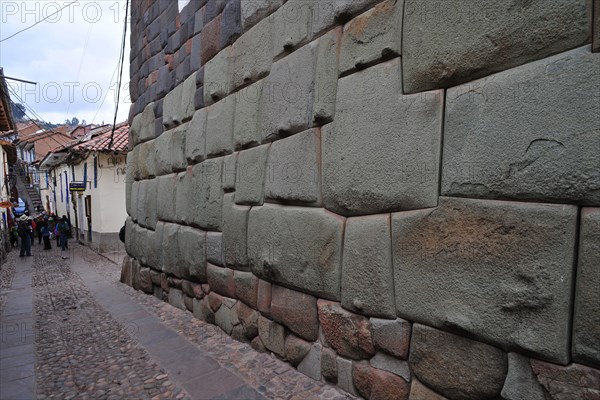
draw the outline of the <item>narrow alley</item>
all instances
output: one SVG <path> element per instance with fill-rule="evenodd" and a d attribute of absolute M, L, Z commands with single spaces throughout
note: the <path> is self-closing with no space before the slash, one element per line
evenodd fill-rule
<path fill-rule="evenodd" d="M 192 315 L 119 283 L 120 266 L 84 247 L 73 244 L 68 259 L 64 260 L 56 249 L 48 253 L 37 251 L 42 246 L 34 246 L 32 257 L 19 258 L 16 251 L 11 252 L 1 270 L 0 312 L 1 316 L 0 364 L 2 372 L 0 390 L 1 399 L 248 399 L 347 399 L 351 396 L 334 387 L 312 380 L 287 364 L 265 353 L 258 353 L 248 345 L 231 339 L 217 327 L 198 320 Z"/>

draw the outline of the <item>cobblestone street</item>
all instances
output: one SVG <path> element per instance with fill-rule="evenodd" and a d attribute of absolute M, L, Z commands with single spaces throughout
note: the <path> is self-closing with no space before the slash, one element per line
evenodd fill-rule
<path fill-rule="evenodd" d="M 64 261 L 57 250 L 43 254 L 34 247 L 34 257 L 19 258 L 14 250 L 1 271 L 0 310 L 2 314 L 2 339 L 0 345 L 1 399 L 245 399 L 345 399 L 351 397 L 336 388 L 310 379 L 283 362 L 267 354 L 258 353 L 246 344 L 233 340 L 216 327 L 196 319 L 192 315 L 119 283 L 120 267 L 82 246 L 72 245 L 69 258 Z"/>

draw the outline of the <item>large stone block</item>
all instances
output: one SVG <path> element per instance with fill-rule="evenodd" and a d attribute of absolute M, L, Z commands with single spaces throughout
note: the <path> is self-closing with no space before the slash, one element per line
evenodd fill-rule
<path fill-rule="evenodd" d="M 360 394 L 367 400 L 408 400 L 410 388 L 409 384 L 402 378 L 389 372 L 371 367 L 367 362 L 354 362 L 352 366 L 352 374 L 354 385 Z"/>
<path fill-rule="evenodd" d="M 597 98 L 600 88 L 600 56 L 590 53 L 589 47 L 582 47 L 448 90 L 447 95 L 442 183 L 442 194 L 462 197 L 503 198 L 600 205 L 600 171 L 598 157 L 600 146 L 600 103 Z"/>
<path fill-rule="evenodd" d="M 184 170 L 187 166 L 187 161 L 185 155 L 186 144 L 185 144 L 189 123 L 185 123 L 161 134 L 158 138 L 154 140 L 154 155 L 156 162 L 156 175 L 162 175 L 171 173 L 171 172 Z"/>
<path fill-rule="evenodd" d="M 286 337 L 285 342 L 285 352 L 287 360 L 296 368 L 305 357 L 311 349 L 311 343 L 305 341 L 299 338 L 292 334 L 291 334 Z"/>
<path fill-rule="evenodd" d="M 402 17 L 404 0 L 386 0 L 363 13 L 344 25 L 341 43 L 339 72 L 343 74 L 354 69 L 363 69 L 369 65 L 383 58 L 390 58 L 401 53 Z"/>
<path fill-rule="evenodd" d="M 235 94 L 236 99 L 233 134 L 235 148 L 238 149 L 259 145 L 263 139 L 260 127 L 260 116 L 259 109 L 262 93 L 264 80 L 260 80 L 244 88 Z"/>
<path fill-rule="evenodd" d="M 370 318 L 373 341 L 375 348 L 402 359 L 407 359 L 409 349 L 412 326 L 410 322 L 400 319 L 392 320 L 386 319 Z"/>
<path fill-rule="evenodd" d="M 275 285 L 272 288 L 271 317 L 276 321 L 284 325 L 297 335 L 309 341 L 316 341 L 318 337 L 318 332 L 319 324 L 317 308 L 317 299 L 312 296 L 292 290 Z"/>
<path fill-rule="evenodd" d="M 207 232 L 206 245 L 206 254 L 207 262 L 219 266 L 224 266 L 223 249 L 223 234 L 220 232 Z"/>
<path fill-rule="evenodd" d="M 164 221 L 170 221 L 174 222 L 176 219 L 176 204 L 177 182 L 177 174 L 171 174 L 158 177 L 157 200 L 157 219 Z"/>
<path fill-rule="evenodd" d="M 405 93 L 410 93 L 455 85 L 539 59 L 582 45 L 589 40 L 589 19 L 586 0 L 535 0 L 524 3 L 518 0 L 498 2 L 461 1 L 441 2 L 434 0 L 405 0 L 403 31 L 403 80 Z"/>
<path fill-rule="evenodd" d="M 411 375 L 409 367 L 408 362 L 403 360 L 400 360 L 387 354 L 382 352 L 378 352 L 374 357 L 370 359 L 369 364 L 375 368 L 387 371 L 399 376 L 403 378 L 405 381 L 410 382 L 411 378 Z"/>
<path fill-rule="evenodd" d="M 179 124 L 183 122 L 184 114 L 182 113 L 181 106 L 182 102 L 181 102 L 183 91 L 183 86 L 184 85 L 180 84 L 170 91 L 165 97 L 163 103 L 163 124 L 168 130 Z"/>
<path fill-rule="evenodd" d="M 139 215 L 144 217 L 139 220 L 141 226 L 154 230 L 157 222 L 157 204 L 158 182 L 156 178 L 148 180 L 141 181 L 139 194 L 142 204 Z"/>
<path fill-rule="evenodd" d="M 311 39 L 312 34 L 311 30 L 313 2 L 301 0 L 288 0 L 283 7 L 276 10 L 270 17 L 273 23 L 273 51 L 272 58 L 276 59 L 284 53 L 288 53 L 298 46 L 307 42 Z"/>
<path fill-rule="evenodd" d="M 181 109 L 182 121 L 189 121 L 193 117 L 195 110 L 195 97 L 197 82 L 197 77 L 196 79 L 197 72 L 193 72 L 183 83 L 182 86 Z"/>
<path fill-rule="evenodd" d="M 266 163 L 270 144 L 260 146 L 245 150 L 239 151 L 237 162 L 235 200 L 236 204 L 257 205 L 262 205 L 264 201 L 264 193 L 265 181 L 267 173 L 267 167 Z"/>
<path fill-rule="evenodd" d="M 538 380 L 545 390 L 546 399 L 553 400 L 567 400 L 574 399 L 595 400 L 600 397 L 600 370 L 577 364 L 571 364 L 565 367 L 533 359 L 531 359 L 531 367 Z"/>
<path fill-rule="evenodd" d="M 207 264 L 207 273 L 208 283 L 211 289 L 211 293 L 214 292 L 227 297 L 232 298 L 236 297 L 235 296 L 234 271 L 230 269 L 221 267 L 215 266 L 211 264 Z"/>
<path fill-rule="evenodd" d="M 222 226 L 223 198 L 224 193 L 222 188 L 221 173 L 223 162 L 223 157 L 219 158 L 207 160 L 192 167 L 192 172 L 190 184 L 190 196 L 188 199 L 189 218 L 192 225 L 197 226 L 203 229 L 220 231 Z"/>
<path fill-rule="evenodd" d="M 241 0 L 242 16 L 242 28 L 246 31 L 273 12 L 286 2 L 284 0 Z"/>
<path fill-rule="evenodd" d="M 248 243 L 250 263 L 253 271 L 258 277 L 305 291 L 324 298 L 339 300 L 340 292 L 341 252 L 344 219 L 322 209 L 291 207 L 285 207 L 277 205 L 265 205 L 250 209 L 248 228 Z"/>
<path fill-rule="evenodd" d="M 532 370 L 530 362 L 528 358 L 517 353 L 508 353 L 508 372 L 501 393 L 503 399 L 512 400 L 545 400 L 544 390 L 536 378 Z"/>
<path fill-rule="evenodd" d="M 258 322 L 258 330 L 260 338 L 265 347 L 281 357 L 285 357 L 285 327 L 262 316 L 260 316 Z"/>
<path fill-rule="evenodd" d="M 506 354 L 497 348 L 459 336 L 419 324 L 414 324 L 411 343 L 410 360 L 412 371 L 418 378 L 422 382 L 436 391 L 453 400 L 473 400 L 494 398 L 500 394 L 507 372 L 508 363 Z"/>
<path fill-rule="evenodd" d="M 395 280 L 396 306 L 400 317 L 434 326 L 460 329 L 507 349 L 521 349 L 560 363 L 569 361 L 569 325 L 572 289 L 572 266 L 576 232 L 577 207 L 573 206 L 446 198 L 442 196 L 439 208 L 392 214 L 392 237 Z"/>
<path fill-rule="evenodd" d="M 242 301 L 246 304 L 253 309 L 257 309 L 257 303 L 258 285 L 259 281 L 257 277 L 250 272 L 234 271 L 234 281 L 236 298 Z"/>
<path fill-rule="evenodd" d="M 179 248 L 179 262 L 182 266 L 184 273 L 182 278 L 188 280 L 201 283 L 207 282 L 206 265 L 206 232 L 190 227 L 183 226 L 178 230 L 177 237 L 177 244 Z M 167 246 L 175 244 L 171 242 Z"/>
<path fill-rule="evenodd" d="M 382 1 L 380 0 L 314 0 L 312 25 L 313 37 L 317 36 L 321 33 L 330 29 L 336 24 L 348 22 L 352 17 L 373 6 Z"/>
<path fill-rule="evenodd" d="M 137 151 L 138 179 L 147 179 L 154 176 L 158 175 L 162 173 L 157 167 L 156 147 L 157 141 L 155 140 L 151 140 L 140 144 L 135 148 Z"/>
<path fill-rule="evenodd" d="M 226 154 L 233 152 L 233 127 L 235 103 L 235 96 L 229 96 L 206 108 L 207 112 L 206 131 L 206 157 Z"/>
<path fill-rule="evenodd" d="M 315 128 L 284 139 L 273 142 L 268 154 L 265 187 L 265 197 L 269 200 L 280 201 L 287 204 L 321 205 L 321 183 L 319 159 L 320 149 L 320 132 Z"/>
<path fill-rule="evenodd" d="M 206 129 L 207 113 L 205 108 L 202 108 L 194 113 L 194 115 L 188 127 L 188 134 L 186 138 L 185 155 L 189 163 L 194 164 L 203 161 L 205 157 L 206 137 Z"/>
<path fill-rule="evenodd" d="M 349 218 L 346 222 L 343 251 L 341 304 L 347 309 L 369 316 L 394 318 L 396 314 L 394 299 L 390 221 L 390 214 Z"/>
<path fill-rule="evenodd" d="M 190 202 L 194 199 L 191 188 L 192 174 L 192 167 L 188 167 L 187 170 L 176 175 L 176 182 L 175 222 L 188 225 L 192 223 L 193 210 L 189 210 Z"/>
<path fill-rule="evenodd" d="M 232 47 L 230 46 L 220 51 L 214 58 L 207 62 L 204 68 L 204 102 L 206 105 L 210 105 L 229 95 L 231 84 L 231 71 Z"/>
<path fill-rule="evenodd" d="M 306 375 L 315 380 L 320 381 L 321 379 L 321 369 L 322 349 L 322 345 L 319 343 L 314 343 L 307 355 L 297 367 L 298 371 Z"/>
<path fill-rule="evenodd" d="M 178 233 L 181 226 L 173 223 L 165 223 L 159 222 L 157 226 L 157 231 L 159 231 L 163 240 L 171 245 L 161 245 L 161 262 L 162 260 L 161 270 L 167 274 L 180 278 L 184 276 L 185 272 L 183 264 L 179 262 L 179 254 Z"/>
<path fill-rule="evenodd" d="M 273 21 L 268 18 L 261 21 L 242 35 L 232 46 L 231 60 L 232 64 L 231 89 L 232 90 L 245 86 L 266 76 L 270 71 L 272 60 L 272 33 Z"/>
<path fill-rule="evenodd" d="M 220 49 L 220 37 L 221 15 L 219 15 L 208 22 L 205 20 L 204 26 L 201 32 L 201 61 L 203 65 L 206 65 L 208 61 L 214 57 L 218 53 Z"/>
<path fill-rule="evenodd" d="M 312 126 L 319 125 L 329 122 L 333 119 L 335 110 L 338 82 L 338 68 L 339 50 L 342 32 L 341 27 L 330 32 L 318 39 L 317 43 L 317 57 L 315 71 L 315 84 L 312 107 L 311 122 Z"/>
<path fill-rule="evenodd" d="M 223 204 L 223 223 L 222 227 L 223 231 L 223 254 L 225 265 L 231 268 L 245 270 L 249 269 L 249 264 L 247 250 L 247 233 L 249 206 L 239 206 L 234 203 L 234 193 L 224 195 Z"/>
<path fill-rule="evenodd" d="M 402 96 L 400 78 L 400 59 L 394 59 L 343 78 L 339 80 L 335 119 L 333 123 L 324 127 L 322 133 L 323 159 L 323 192 L 325 207 L 342 215 L 356 215 L 383 212 L 393 210 L 405 210 L 437 206 L 438 196 L 438 163 L 440 155 L 443 95 L 441 91 L 420 95 Z"/>
<path fill-rule="evenodd" d="M 225 192 L 230 192 L 235 190 L 236 182 L 236 174 L 238 153 L 235 153 L 228 155 L 223 158 L 222 185 Z"/>
<path fill-rule="evenodd" d="M 583 208 L 581 212 L 581 225 L 579 239 L 579 247 L 573 328 L 573 338 L 572 349 L 573 359 L 578 362 L 600 368 L 600 232 L 600 208 Z"/>
<path fill-rule="evenodd" d="M 138 144 L 149 140 L 154 139 L 154 124 L 155 116 L 154 109 L 155 103 L 149 103 L 144 109 L 142 113 L 137 116 L 132 123 L 131 128 L 131 137 L 133 146 Z"/>
<path fill-rule="evenodd" d="M 139 202 L 139 189 L 141 182 L 139 181 L 134 181 L 132 185 L 131 200 L 131 209 L 130 216 L 133 221 L 138 222 L 139 218 L 139 209 L 140 211 Z"/>

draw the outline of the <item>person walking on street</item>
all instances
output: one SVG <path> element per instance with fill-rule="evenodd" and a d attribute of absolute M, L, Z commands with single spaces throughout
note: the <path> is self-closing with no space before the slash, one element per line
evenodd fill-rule
<path fill-rule="evenodd" d="M 57 226 L 58 232 L 60 239 L 61 250 L 64 252 L 64 251 L 68 249 L 68 241 L 69 225 L 66 216 L 63 216 L 63 217 Z M 63 254 L 62 258 L 64 259 L 69 258 Z"/>
<path fill-rule="evenodd" d="M 49 224 L 47 220 L 45 220 L 45 221 L 40 224 L 42 224 L 41 231 L 41 235 L 43 236 L 44 246 L 44 250 L 51 250 L 50 233 L 50 228 Z"/>
<path fill-rule="evenodd" d="M 20 253 L 20 257 L 31 256 L 31 235 L 32 229 L 31 225 L 27 219 L 27 217 L 22 217 L 19 223 L 18 231 L 21 242 Z"/>

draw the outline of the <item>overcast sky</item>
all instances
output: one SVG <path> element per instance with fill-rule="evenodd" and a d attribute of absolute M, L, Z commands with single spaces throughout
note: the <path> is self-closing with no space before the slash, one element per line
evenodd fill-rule
<path fill-rule="evenodd" d="M 117 84 L 117 68 L 125 16 L 125 0 L 75 1 L 20 1 L 0 0 L 0 40 L 4 39 L 18 31 L 30 26 L 69 4 L 73 4 L 28 30 L 0 43 L 0 64 L 6 76 L 38 82 L 37 85 L 22 84 L 11 80 L 6 81 L 24 101 L 47 122 L 60 123 L 75 117 L 88 123 L 113 123 Z M 130 103 L 128 87 L 129 79 L 129 30 L 128 26 L 121 98 L 117 122 L 127 120 Z M 20 102 L 17 97 L 11 94 L 13 102 Z"/>

